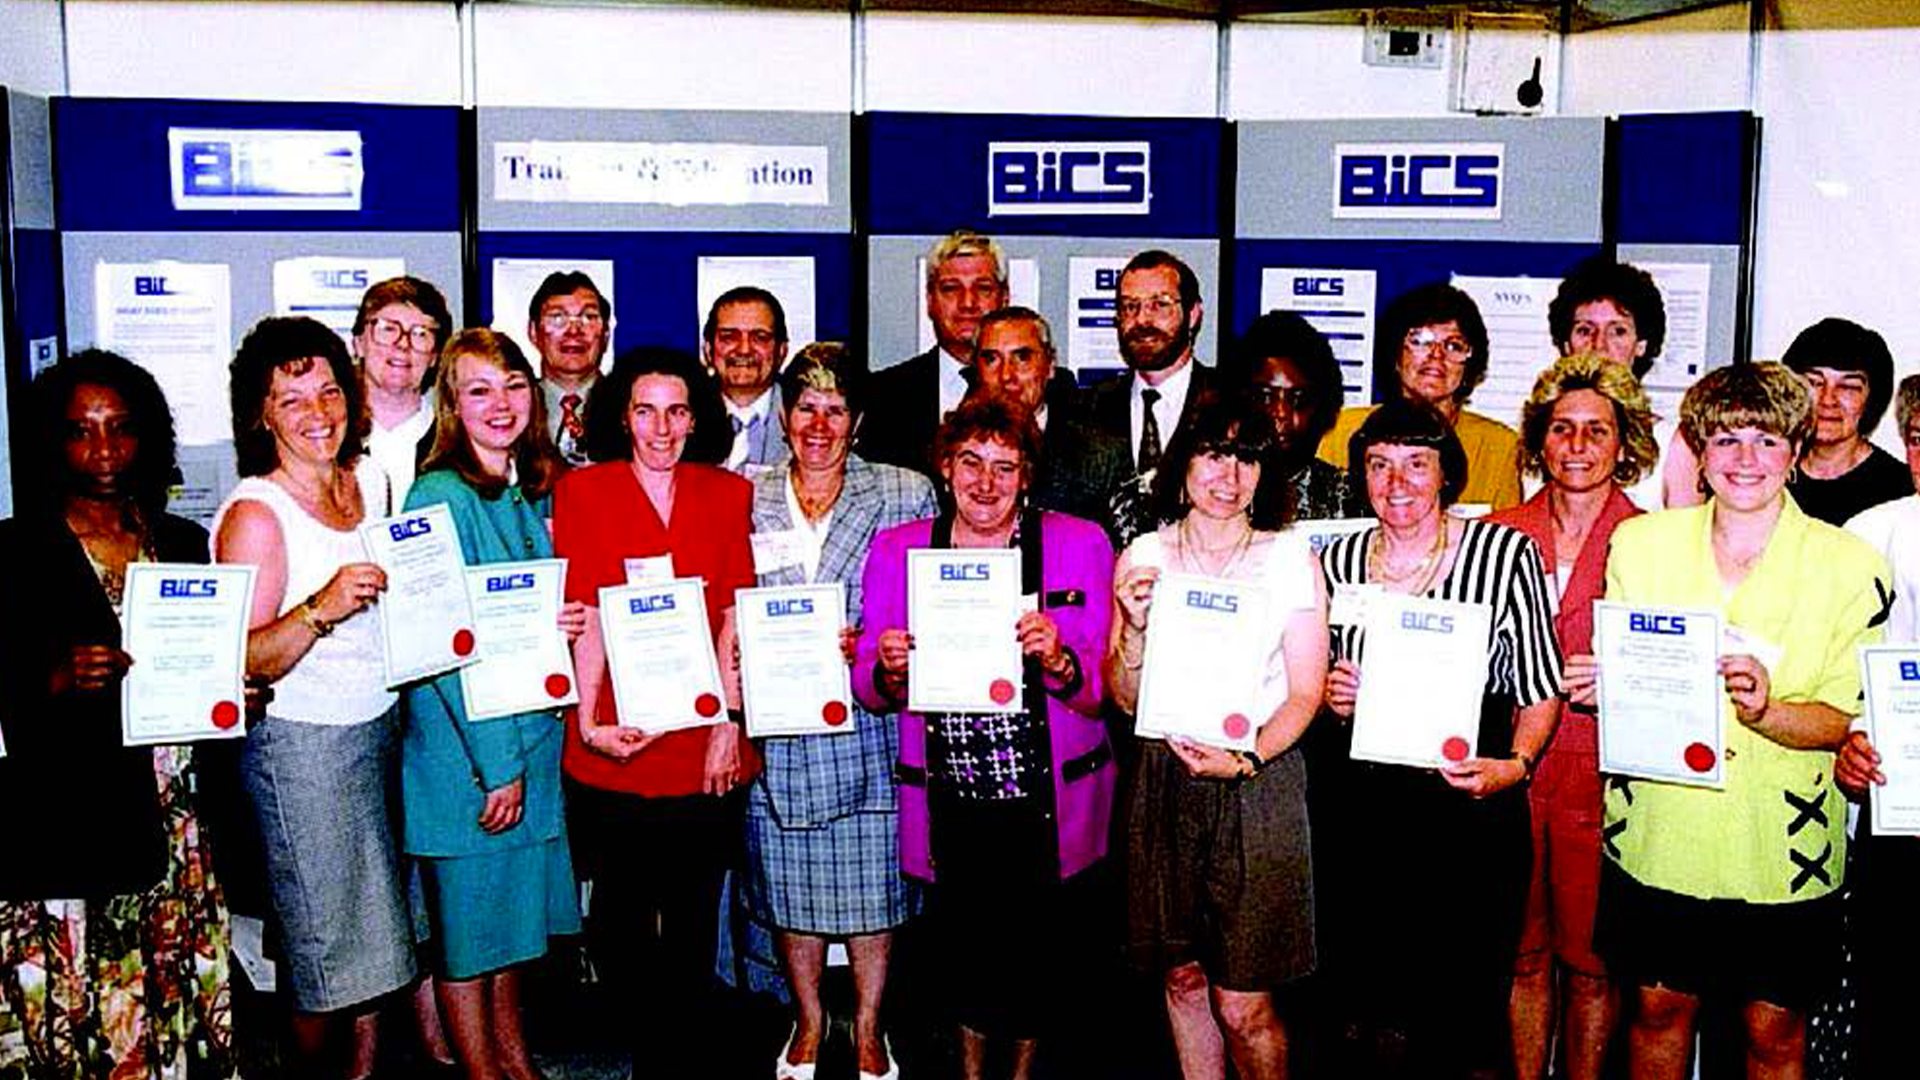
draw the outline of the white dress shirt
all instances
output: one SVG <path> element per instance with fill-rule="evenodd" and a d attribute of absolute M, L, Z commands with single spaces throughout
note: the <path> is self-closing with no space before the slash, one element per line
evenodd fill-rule
<path fill-rule="evenodd" d="M 1184 407 L 1192 379 L 1194 360 L 1190 359 L 1155 388 L 1160 396 L 1154 404 L 1154 414 L 1160 438 L 1160 447 L 1163 453 L 1171 439 Z M 1131 378 L 1129 410 L 1131 460 L 1138 461 L 1143 429 L 1145 404 L 1142 394 L 1147 385 L 1136 372 Z"/>

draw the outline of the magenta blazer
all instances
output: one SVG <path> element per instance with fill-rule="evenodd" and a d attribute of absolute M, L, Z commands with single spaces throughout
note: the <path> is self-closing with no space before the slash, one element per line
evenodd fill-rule
<path fill-rule="evenodd" d="M 1063 879 L 1088 867 L 1106 854 L 1115 783 L 1114 757 L 1100 713 L 1104 689 L 1100 671 L 1109 633 L 1114 552 L 1103 530 L 1092 522 L 1047 511 L 1041 515 L 1043 608 L 1058 624 L 1063 645 L 1075 654 L 1082 678 L 1064 697 L 1048 694 L 1047 713 L 1060 873 Z M 900 758 L 897 769 L 902 867 L 906 873 L 929 882 L 935 878 L 929 846 L 929 811 L 926 782 L 927 742 L 924 718 L 884 695 L 875 684 L 879 636 L 886 630 L 907 628 L 906 551 L 930 546 L 934 519 L 923 519 L 877 533 L 864 570 L 862 629 L 853 674 L 854 693 L 860 702 L 878 715 L 899 710 Z"/>

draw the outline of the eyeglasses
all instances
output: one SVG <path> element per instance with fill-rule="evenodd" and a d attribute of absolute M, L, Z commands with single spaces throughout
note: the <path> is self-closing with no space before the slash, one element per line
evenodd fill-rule
<path fill-rule="evenodd" d="M 603 316 L 596 308 L 576 313 L 569 313 L 562 311 L 550 311 L 541 315 L 540 324 L 549 333 L 563 333 L 571 326 L 578 326 L 589 331 L 599 329 L 604 323 Z"/>
<path fill-rule="evenodd" d="M 404 340 L 410 350 L 416 352 L 433 352 L 437 344 L 437 328 L 430 325 L 410 327 L 400 322 L 376 316 L 369 320 L 368 327 L 371 339 L 377 344 L 390 347 L 399 346 Z"/>
<path fill-rule="evenodd" d="M 1144 312 L 1157 317 L 1169 315 L 1177 312 L 1182 308 L 1178 297 L 1165 294 L 1161 294 L 1143 299 L 1122 298 L 1117 301 L 1117 311 L 1122 316 L 1131 318 L 1136 317 Z"/>
<path fill-rule="evenodd" d="M 1270 405 L 1283 401 L 1289 409 L 1297 411 L 1303 409 L 1311 403 L 1311 389 L 1306 387 L 1269 385 L 1253 387 L 1253 396 L 1263 404 Z"/>
<path fill-rule="evenodd" d="M 1437 345 L 1442 349 L 1449 360 L 1464 361 L 1472 354 L 1472 347 L 1465 339 L 1455 336 L 1442 336 L 1428 329 L 1409 330 L 1403 340 L 1406 348 L 1415 351 L 1428 351 Z"/>

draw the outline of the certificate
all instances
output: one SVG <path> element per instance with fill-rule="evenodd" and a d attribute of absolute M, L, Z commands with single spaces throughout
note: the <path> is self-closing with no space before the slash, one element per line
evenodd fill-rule
<path fill-rule="evenodd" d="M 1594 602 L 1594 645 L 1598 671 L 1599 768 L 1603 772 L 1710 788 L 1722 787 L 1725 738 L 1724 692 L 1717 665 L 1722 639 L 1721 621 L 1711 612 L 1598 601 Z"/>
<path fill-rule="evenodd" d="M 360 525 L 359 531 L 368 559 L 384 569 L 388 586 L 376 605 L 382 625 L 386 685 L 390 688 L 452 670 L 478 659 L 473 613 L 466 586 L 464 560 L 457 530 L 446 504 L 439 504 Z"/>
<path fill-rule="evenodd" d="M 1870 785 L 1872 834 L 1920 836 L 1920 648 L 1892 646 L 1870 646 L 1860 650 L 1860 658 L 1867 733 L 1881 758 L 1880 771 L 1887 777 L 1886 785 Z"/>
<path fill-rule="evenodd" d="M 1424 767 L 1443 767 L 1475 756 L 1491 629 L 1491 614 L 1485 606 L 1382 591 L 1367 597 L 1364 622 L 1365 650 L 1354 716 L 1350 755 L 1353 759 Z"/>
<path fill-rule="evenodd" d="M 124 745 L 133 746 L 244 736 L 244 677 L 255 568 L 249 565 L 202 565 L 135 562 L 128 564 L 124 590 L 122 649 L 135 660 L 121 683 L 121 710 Z"/>
<path fill-rule="evenodd" d="M 479 660 L 458 671 L 468 721 L 487 720 L 577 703 L 570 650 L 557 616 L 562 605 L 566 559 L 552 559 L 490 564 L 466 569 L 465 578 L 473 613 Z"/>
<path fill-rule="evenodd" d="M 1259 727 L 1268 717 L 1259 714 L 1258 701 L 1268 659 L 1270 594 L 1264 587 L 1245 582 L 1171 572 L 1159 576 L 1147 631 L 1135 732 L 1149 739 L 1177 735 L 1200 743 L 1237 750 L 1253 750 Z"/>
<path fill-rule="evenodd" d="M 1024 680 L 1016 625 L 1024 610 L 1021 592 L 1021 553 L 1014 549 L 968 549 L 915 549 L 907 552 L 909 624 L 914 646 L 908 673 L 908 709 L 919 713 L 1001 713 L 1017 707 Z"/>
<path fill-rule="evenodd" d="M 752 737 L 851 733 L 850 679 L 840 635 L 845 607 L 845 585 L 836 583 L 742 589 L 736 593 L 736 616 L 740 640 L 747 732 Z"/>
<path fill-rule="evenodd" d="M 707 615 L 704 579 L 695 577 L 599 589 L 599 608 L 603 639 L 620 726 L 658 733 L 726 722 L 720 675 Z"/>

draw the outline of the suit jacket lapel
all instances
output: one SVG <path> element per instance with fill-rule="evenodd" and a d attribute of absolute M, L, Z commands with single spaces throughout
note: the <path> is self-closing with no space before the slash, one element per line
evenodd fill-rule
<path fill-rule="evenodd" d="M 824 544 L 816 578 L 820 582 L 855 580 L 860 573 L 874 522 L 881 510 L 882 501 L 877 474 L 869 465 L 857 458 L 850 457 L 847 462 L 843 489 L 837 502 Z"/>
<path fill-rule="evenodd" d="M 785 469 L 769 471 L 755 481 L 752 514 L 754 532 L 759 533 L 784 531 L 793 527 L 786 499 L 786 486 L 789 480 Z M 756 564 L 756 575 L 769 585 L 805 584 L 800 568 L 794 565 L 782 566 L 763 573 Z"/>

